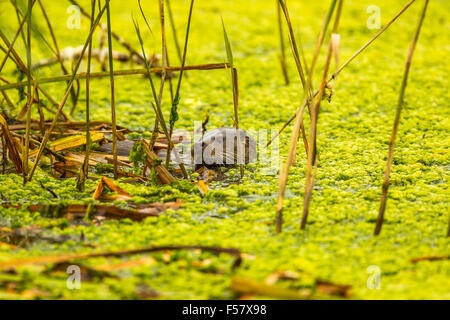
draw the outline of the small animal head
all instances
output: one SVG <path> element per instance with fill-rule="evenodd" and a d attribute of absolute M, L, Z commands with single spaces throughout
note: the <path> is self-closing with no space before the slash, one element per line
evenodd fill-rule
<path fill-rule="evenodd" d="M 205 132 L 203 136 L 199 141 L 195 142 L 191 151 L 195 166 L 203 165 L 211 167 L 218 166 L 232 166 L 238 164 L 245 164 L 256 161 L 257 156 L 256 151 L 257 147 L 257 143 L 247 132 L 241 129 L 222 127 Z"/>

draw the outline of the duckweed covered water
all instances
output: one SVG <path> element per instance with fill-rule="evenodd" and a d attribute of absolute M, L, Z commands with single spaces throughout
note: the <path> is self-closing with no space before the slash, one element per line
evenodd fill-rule
<path fill-rule="evenodd" d="M 228 299 L 238 297 L 230 288 L 230 279 L 236 275 L 262 281 L 275 271 L 290 270 L 300 274 L 299 280 L 276 283 L 293 289 L 313 288 L 316 279 L 351 285 L 352 297 L 358 299 L 450 299 L 450 260 L 428 261 L 411 264 L 410 259 L 426 255 L 450 255 L 450 238 L 446 237 L 448 218 L 449 139 L 450 97 L 447 86 L 449 44 L 442 31 L 449 29 L 450 5 L 446 0 L 431 1 L 413 63 L 395 153 L 385 221 L 381 236 L 372 236 L 377 215 L 389 140 L 406 56 L 421 4 L 414 4 L 390 29 L 353 63 L 346 68 L 334 84 L 335 94 L 331 102 L 322 103 L 318 129 L 319 162 L 307 229 L 300 231 L 305 175 L 304 147 L 298 146 L 297 165 L 290 170 L 284 213 L 284 231 L 275 236 L 275 214 L 279 174 L 261 174 L 261 164 L 247 165 L 243 179 L 237 184 L 214 183 L 208 196 L 202 198 L 196 187 L 187 182 L 166 186 L 118 183 L 134 197 L 131 201 L 145 203 L 184 200 L 182 208 L 176 211 L 168 210 L 158 218 L 150 217 L 141 222 L 126 220 L 105 222 L 100 226 L 90 223 L 74 226 L 66 219 L 51 219 L 43 213 L 32 213 L 24 209 L 1 209 L 0 227 L 15 228 L 33 226 L 45 228 L 45 235 L 51 237 L 66 235 L 77 238 L 84 234 L 85 241 L 98 247 L 94 250 L 75 240 L 56 243 L 38 240 L 23 248 L 0 247 L 0 261 L 28 257 L 137 248 L 148 246 L 183 244 L 234 247 L 249 255 L 238 269 L 231 270 L 232 257 L 192 251 L 152 254 L 155 260 L 146 264 L 112 271 L 117 277 L 99 277 L 83 282 L 80 290 L 67 290 L 65 271 L 49 276 L 38 266 L 20 267 L 15 274 L 0 273 L 0 298 L 21 298 L 28 289 L 40 289 L 33 297 L 52 298 L 99 299 L 142 298 L 142 289 L 157 291 L 160 298 Z M 245 129 L 278 129 L 299 105 L 302 93 L 294 62 L 288 53 L 290 85 L 285 87 L 278 59 L 279 50 L 275 1 L 196 1 L 187 61 L 189 65 L 226 61 L 220 17 L 224 17 L 239 73 L 240 97 L 240 126 Z M 210 118 L 209 128 L 232 125 L 233 108 L 229 74 L 223 70 L 213 71 L 189 71 L 183 83 L 177 129 L 193 130 L 193 121 L 202 121 L 209 110 Z M 0 176 L 0 194 L 3 200 L 14 204 L 41 203 L 74 203 L 91 202 L 96 181 L 88 181 L 85 193 L 77 192 L 75 179 L 57 180 L 40 170 L 31 183 L 23 186 L 21 177 L 13 174 Z M 116 79 L 117 123 L 136 131 L 129 138 L 149 137 L 154 123 L 149 82 L 139 76 Z M 366 9 L 373 1 L 350 1 L 345 2 L 341 26 L 341 63 L 378 31 L 368 29 Z M 326 2 L 288 1 L 294 26 L 302 38 L 309 62 Z M 82 45 L 90 22 L 82 17 L 81 29 L 70 30 L 65 27 L 68 2 L 60 0 L 47 5 L 60 47 Z M 131 15 L 139 16 L 138 3 L 112 3 L 113 28 L 138 49 L 138 40 L 133 31 Z M 91 80 L 92 119 L 109 121 L 109 79 Z M 145 6 L 154 34 L 144 31 L 146 47 L 159 51 L 158 7 Z M 406 1 L 379 1 L 383 25 L 399 11 Z M 179 34 L 183 35 L 188 6 L 188 1 L 172 1 Z M 12 38 L 16 25 L 15 17 L 7 3 L 1 3 L 0 19 Z M 83 265 L 92 266 L 134 260 L 140 257 L 98 258 L 80 261 Z M 380 289 L 368 289 L 368 266 L 378 266 L 381 273 Z M 34 39 L 33 59 L 40 59 L 52 54 Z M 280 137 L 280 155 L 285 157 L 291 132 L 289 127 Z M 63 83 L 44 86 L 56 97 L 61 98 L 65 87 Z M 82 88 L 75 119 L 84 120 L 84 92 Z M 60 70 L 56 67 L 41 70 L 39 77 L 59 74 Z M 169 40 L 170 59 L 173 65 L 178 63 L 173 42 Z M 163 107 L 167 118 L 169 114 L 169 94 L 165 95 Z M 239 169 L 226 172 L 230 180 L 239 178 Z M 13 79 L 12 68 L 6 68 L 3 76 Z M 19 283 L 13 293 L 4 283 Z M 17 47 L 25 58 L 24 45 L 19 41 Z M 115 69 L 130 68 L 130 64 L 116 64 Z M 55 199 L 40 183 L 54 191 Z M 124 51 L 116 42 L 113 49 Z M 88 9 L 88 1 L 80 2 Z"/>

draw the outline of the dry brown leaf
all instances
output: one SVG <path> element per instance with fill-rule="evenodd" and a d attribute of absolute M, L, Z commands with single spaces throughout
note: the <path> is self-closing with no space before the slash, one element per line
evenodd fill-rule
<path fill-rule="evenodd" d="M 93 199 L 98 200 L 102 197 L 102 194 L 104 190 L 105 185 L 106 186 L 113 191 L 117 192 L 118 194 L 122 196 L 122 199 L 131 199 L 132 197 L 131 195 L 124 190 L 118 186 L 112 181 L 106 177 L 102 177 L 99 181 L 99 182 L 93 196 Z"/>
<path fill-rule="evenodd" d="M 0 247 L 7 247 L 13 249 L 15 249 L 20 248 L 18 246 L 11 244 L 3 242 L 0 241 Z"/>
<path fill-rule="evenodd" d="M 75 135 L 58 139 L 50 143 L 50 149 L 53 151 L 57 152 L 70 149 L 79 147 L 85 145 L 87 140 L 86 135 L 87 134 L 77 134 L 79 135 Z M 90 134 L 91 140 L 91 142 L 96 142 L 101 140 L 104 139 L 104 133 L 100 132 L 93 132 Z"/>
<path fill-rule="evenodd" d="M 316 291 L 322 294 L 338 296 L 348 298 L 351 296 L 350 290 L 352 286 L 350 285 L 345 285 L 337 284 L 330 282 L 318 280 L 316 280 Z"/>
<path fill-rule="evenodd" d="M 241 257 L 242 259 L 247 260 L 255 260 L 256 258 L 256 256 L 254 255 L 243 253 L 242 252 Z"/>
<path fill-rule="evenodd" d="M 257 281 L 241 277 L 233 277 L 231 283 L 231 290 L 244 295 L 253 295 L 265 297 L 269 297 L 278 299 L 295 300 L 300 300 L 309 299 L 311 296 L 311 291 L 307 290 L 297 291 L 267 284 L 258 282 Z"/>
<path fill-rule="evenodd" d="M 50 295 L 49 293 L 36 288 L 32 288 L 34 289 L 28 289 L 20 293 L 20 294 L 23 298 L 31 300 L 32 299 L 34 299 L 38 297 L 42 298 L 43 297 L 47 297 Z"/>
<path fill-rule="evenodd" d="M 277 281 L 281 279 L 288 280 L 297 280 L 300 278 L 299 274 L 293 271 L 286 270 L 284 271 L 276 271 L 270 275 L 265 279 L 265 283 L 269 285 L 274 285 Z"/>
<path fill-rule="evenodd" d="M 164 262 L 166 263 L 170 263 L 171 259 L 171 252 L 166 250 L 163 254 L 162 257 Z"/>
<path fill-rule="evenodd" d="M 209 191 L 209 189 L 207 185 L 204 180 L 198 180 L 196 184 L 198 188 L 202 195 L 204 195 L 208 193 Z"/>
<path fill-rule="evenodd" d="M 212 260 L 210 259 L 204 259 L 206 260 L 198 261 L 192 261 L 191 264 L 192 266 L 197 267 L 206 267 L 211 265 L 212 264 Z"/>
<path fill-rule="evenodd" d="M 136 260 L 132 260 L 119 263 L 102 265 L 94 267 L 95 270 L 105 271 L 109 271 L 123 269 L 127 269 L 132 268 L 138 266 L 147 265 L 151 265 L 156 264 L 156 260 L 152 257 L 145 257 Z"/>

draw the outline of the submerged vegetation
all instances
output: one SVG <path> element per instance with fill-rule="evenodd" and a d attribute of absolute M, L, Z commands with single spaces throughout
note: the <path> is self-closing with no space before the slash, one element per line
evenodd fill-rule
<path fill-rule="evenodd" d="M 310 299 L 332 298 L 355 299 L 450 299 L 450 221 L 448 205 L 450 95 L 445 85 L 448 74 L 448 46 L 441 31 L 449 28 L 450 4 L 444 0 L 377 1 L 382 24 L 369 28 L 369 1 L 335 0 L 316 2 L 282 0 L 240 1 L 159 0 L 154 2 L 13 0 L 0 3 L 0 115 L 2 160 L 0 179 L 0 299 L 219 299 L 242 298 Z M 258 161 L 234 166 L 192 166 L 190 135 L 200 139 L 205 132 L 218 127 L 242 128 L 258 139 Z M 81 287 L 72 287 L 68 281 L 70 265 L 81 271 Z M 238 133 L 234 159 L 240 159 L 241 152 L 251 152 Z M 262 155 L 278 153 L 280 160 L 269 164 Z"/>

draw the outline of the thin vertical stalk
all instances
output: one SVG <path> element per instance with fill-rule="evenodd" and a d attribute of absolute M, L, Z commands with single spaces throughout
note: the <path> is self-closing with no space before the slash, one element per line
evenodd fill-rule
<path fill-rule="evenodd" d="M 159 104 L 162 105 L 162 101 L 165 82 L 167 75 L 168 58 L 166 38 L 165 31 L 165 15 L 164 0 L 159 0 L 160 16 L 161 33 L 162 53 L 161 79 L 158 100 L 159 98 Z"/>
<path fill-rule="evenodd" d="M 189 35 L 192 15 L 193 10 L 194 0 L 191 0 L 187 24 L 183 54 L 181 60 L 181 67 L 178 79 L 176 90 L 172 104 L 171 112 L 169 121 L 170 129 L 169 133 L 171 139 L 173 131 L 175 124 L 179 117 L 177 109 L 180 99 L 180 92 L 181 84 L 183 76 L 186 59 L 188 44 Z M 166 159 L 166 167 L 168 167 L 170 159 L 171 150 L 169 146 Z M 166 2 L 169 3 L 169 0 Z"/>
<path fill-rule="evenodd" d="M 231 46 L 226 29 L 222 18 L 222 23 L 223 29 L 224 39 L 228 62 L 230 67 L 231 76 L 232 84 L 233 100 L 234 110 L 234 125 L 233 125 L 236 130 L 237 140 L 237 155 L 238 153 L 237 159 L 242 159 L 241 154 L 242 156 L 241 140 L 241 136 L 239 132 L 239 121 L 238 114 L 239 100 L 238 87 L 237 70 L 234 65 L 234 60 Z M 240 168 L 241 177 L 243 177 L 244 171 L 243 165 L 241 163 Z"/>
<path fill-rule="evenodd" d="M 317 156 L 316 158 L 317 140 L 317 125 L 321 101 L 326 88 L 328 72 L 333 52 L 333 43 L 331 37 L 326 60 L 321 85 L 316 100 L 316 104 L 311 113 L 310 140 L 310 149 L 308 153 L 308 160 L 306 174 L 305 193 L 303 207 L 303 214 L 301 222 L 301 230 L 305 229 L 309 210 L 309 206 L 312 195 L 313 185 L 314 185 L 315 169 L 313 173 L 313 167 L 316 168 L 316 164 Z M 332 33 L 337 35 L 344 0 L 339 0 L 338 8 L 336 14 L 334 27 Z"/>
<path fill-rule="evenodd" d="M 279 2 L 285 16 L 286 22 L 288 27 L 290 43 L 291 48 L 296 65 L 299 75 L 300 76 L 303 88 L 305 89 L 306 85 L 306 82 L 304 73 L 302 65 L 300 60 L 300 56 L 298 52 L 298 49 L 295 37 L 290 18 L 288 8 L 287 10 L 286 0 L 279 0 Z"/>
<path fill-rule="evenodd" d="M 12 56 L 6 56 L 8 57 L 16 64 L 21 71 L 27 74 L 28 74 L 28 69 L 9 41 L 8 40 L 5 34 L 0 30 L 0 38 L 2 39 L 6 46 L 10 48 L 10 53 L 11 51 Z M 38 83 L 37 87 L 43 94 L 53 105 L 57 106 L 59 105 L 53 97 L 49 95 L 49 93 L 45 90 Z M 60 111 L 61 115 L 67 120 L 70 118 L 64 113 Z"/>
<path fill-rule="evenodd" d="M 63 60 L 62 60 L 59 48 L 54 31 L 47 13 L 44 6 L 41 1 L 42 0 L 38 0 L 38 2 L 50 33 L 54 47 L 55 47 L 55 55 L 61 67 L 61 69 L 64 74 L 68 74 L 68 72 L 64 65 Z M 74 88 L 72 86 L 71 91 L 71 95 L 73 106 L 72 105 L 72 110 L 74 109 L 77 101 L 77 95 Z"/>
<path fill-rule="evenodd" d="M 283 201 L 286 188 L 289 170 L 296 152 L 297 144 L 301 126 L 303 122 L 303 114 L 307 105 L 313 98 L 313 96 L 308 94 L 312 85 L 312 81 L 316 64 L 320 51 L 323 42 L 323 38 L 326 33 L 329 22 L 329 18 L 324 18 L 316 45 L 307 83 L 306 84 L 304 93 L 302 106 L 297 111 L 297 117 L 294 126 L 289 148 L 289 152 L 284 167 L 280 172 L 279 185 L 279 190 L 277 206 L 276 225 L 276 232 L 279 233 L 282 231 L 282 217 Z M 332 0 L 327 17 L 331 17 L 335 7 L 337 0 Z"/>
<path fill-rule="evenodd" d="M 285 17 L 289 32 L 289 37 L 291 49 L 297 68 L 300 77 L 302 82 L 303 89 L 306 90 L 306 86 L 307 86 L 302 65 L 300 59 L 300 55 L 298 51 L 297 41 L 296 41 L 292 25 L 290 18 L 289 11 L 287 7 L 286 0 L 278 0 Z M 306 153 L 308 152 L 308 142 L 306 136 L 304 124 L 302 120 L 298 129 L 302 134 L 304 144 Z M 313 95 L 312 88 L 312 83 L 307 90 L 308 94 L 312 96 Z M 329 14 L 328 17 L 325 21 L 325 27 L 327 28 L 329 20 L 331 17 Z M 302 56 L 304 57 L 303 47 L 300 41 L 299 41 L 302 52 Z M 318 35 L 321 40 L 320 45 L 322 45 L 323 39 L 323 35 Z M 293 166 L 295 160 L 295 153 L 291 160 Z M 307 106 L 309 107 L 309 103 Z"/>
<path fill-rule="evenodd" d="M 382 29 L 367 42 L 339 67 L 337 71 L 328 79 L 328 85 L 339 75 L 341 71 L 357 57 L 373 42 L 380 36 L 416 1 L 412 0 L 404 6 Z M 286 122 L 280 129 L 276 135 L 274 135 L 267 145 L 267 148 L 276 138 L 296 117 L 298 109 L 296 111 Z M 318 93 L 317 91 L 314 93 L 315 97 Z"/>
<path fill-rule="evenodd" d="M 164 10 L 164 0 L 159 0 L 159 12 L 160 20 L 161 32 L 162 56 L 161 77 L 160 88 L 158 97 L 159 105 L 163 104 L 162 103 L 163 91 L 166 77 L 167 59 L 168 58 L 167 54 L 166 45 L 165 31 Z M 159 124 L 158 119 L 155 119 L 154 127 L 150 143 L 150 149 L 153 149 L 154 145 L 158 139 L 159 133 Z M 141 7 L 141 12 L 148 27 L 150 31 L 150 27 Z"/>
<path fill-rule="evenodd" d="M 0 64 L 0 72 L 1 72 L 7 60 L 16 41 L 18 37 L 22 30 L 23 26 L 27 20 L 28 14 L 29 14 L 29 10 L 31 10 L 36 0 L 33 0 L 32 4 L 30 8 L 27 8 L 27 13 L 26 11 L 25 16 L 22 20 L 19 25 L 19 27 L 13 39 L 8 47 L 8 49 L 1 63 Z"/>
<path fill-rule="evenodd" d="M 89 160 L 90 154 L 91 145 L 90 124 L 90 73 L 91 67 L 92 45 L 92 39 L 90 39 L 88 47 L 88 55 L 85 86 L 86 84 L 86 108 L 85 112 L 86 124 L 86 145 L 85 158 L 82 166 L 80 172 L 80 179 L 77 187 L 81 191 L 85 191 L 85 182 L 88 177 Z M 91 0 L 91 8 L 90 29 L 93 28 L 96 0 Z"/>
<path fill-rule="evenodd" d="M 31 26 L 32 31 L 36 33 L 36 34 L 42 41 L 47 47 L 50 51 L 56 55 L 56 51 L 55 50 L 40 31 L 39 29 L 32 25 Z M 26 18 L 26 15 L 23 14 L 18 6 L 16 2 L 11 1 L 14 6 L 15 6 L 19 21 L 20 21 L 20 17 L 25 18 Z"/>
<path fill-rule="evenodd" d="M 116 120 L 115 97 L 114 76 L 113 59 L 112 44 L 111 25 L 110 10 L 110 6 L 109 1 L 107 4 L 106 2 L 107 22 L 108 46 L 109 63 L 110 81 L 110 88 L 111 96 L 110 100 L 111 108 L 112 130 L 113 146 L 113 159 L 114 175 L 114 179 L 118 178 L 117 152 L 117 131 Z"/>
<path fill-rule="evenodd" d="M 31 180 L 36 169 L 43 151 L 49 139 L 50 135 L 54 128 L 60 114 L 66 102 L 72 86 L 76 75 L 89 42 L 92 38 L 94 31 L 106 9 L 106 6 L 109 4 L 110 0 L 105 0 L 105 5 L 99 13 L 97 17 L 94 22 L 87 39 L 84 45 L 81 53 L 76 64 L 70 81 L 65 94 L 63 98 L 56 111 L 55 115 L 49 128 L 44 136 L 39 149 L 32 169 L 30 173 L 29 180 Z"/>
<path fill-rule="evenodd" d="M 39 92 L 37 89 L 37 81 L 35 81 L 35 90 L 34 90 L 37 102 L 37 104 L 39 115 L 39 127 L 41 135 L 44 135 L 45 133 L 45 119 L 42 108 L 41 101 L 39 97 Z"/>
<path fill-rule="evenodd" d="M 30 138 L 31 120 L 31 106 L 33 103 L 34 91 L 32 95 L 31 82 L 32 82 L 31 71 L 31 64 L 32 66 L 31 57 L 31 25 L 32 1 L 28 0 L 28 7 L 26 19 L 27 19 L 27 72 L 27 88 L 28 94 L 27 98 L 26 127 L 26 132 L 24 149 L 23 162 L 23 182 L 25 185 L 27 181 L 28 169 L 29 147 Z"/>
<path fill-rule="evenodd" d="M 10 0 L 12 5 L 14 6 L 17 20 L 20 21 L 20 11 L 17 4 L 17 0 Z M 24 45 L 26 48 L 27 44 L 26 37 L 25 37 L 23 29 L 20 29 L 20 34 Z M 27 20 L 27 16 L 22 16 L 23 19 Z"/>
<path fill-rule="evenodd" d="M 151 73 L 150 66 L 145 53 L 143 40 L 140 31 L 139 24 L 133 19 L 134 26 L 141 46 L 141 51 L 144 58 L 144 63 L 146 68 L 149 81 L 151 87 L 154 100 L 154 103 L 151 103 L 156 116 L 156 120 L 158 121 L 161 126 L 164 133 L 168 141 L 169 148 L 173 149 L 174 147 L 172 142 L 170 138 L 169 131 L 165 122 L 158 96 L 156 90 Z M 187 172 L 184 165 L 181 160 L 177 152 L 174 153 L 180 166 L 180 168 L 184 177 L 187 178 Z"/>
<path fill-rule="evenodd" d="M 281 7 L 279 0 L 276 0 L 277 12 L 277 19 L 279 32 L 280 42 L 280 59 L 281 67 L 284 79 L 285 79 L 285 85 L 289 85 L 290 82 L 288 73 L 287 68 L 286 59 L 285 46 L 283 30 L 282 24 Z"/>
<path fill-rule="evenodd" d="M 161 31 L 162 51 L 162 73 L 160 86 L 159 97 L 159 103 L 162 104 L 162 100 L 165 81 L 167 74 L 167 48 L 165 30 L 165 15 L 164 0 L 159 0 L 160 16 Z"/>
<path fill-rule="evenodd" d="M 7 162 L 7 155 L 6 142 L 4 130 L 6 129 L 2 128 L 2 132 L 1 136 L 2 140 L 2 174 L 5 174 L 6 170 Z"/>
<path fill-rule="evenodd" d="M 170 23 L 173 35 L 178 57 L 180 61 L 181 64 L 183 61 L 181 50 L 181 47 L 179 43 L 176 29 L 175 22 L 172 10 L 170 3 L 170 0 L 166 0 L 167 5 L 167 9 Z M 191 1 L 191 5 L 192 7 L 192 3 Z"/>
<path fill-rule="evenodd" d="M 130 53 L 130 57 L 134 56 L 138 57 L 139 60 L 143 61 L 143 56 L 133 49 L 131 45 L 125 41 L 122 37 L 113 31 L 111 31 L 111 33 L 112 37 Z M 89 19 L 91 19 L 91 16 L 84 10 L 82 6 L 79 5 L 77 1 L 73 0 L 69 0 L 70 3 L 79 7 L 82 15 L 83 15 Z M 102 30 L 107 30 L 107 26 L 101 23 L 98 24 Z M 98 10 L 101 11 L 101 1 L 98 1 Z"/>
<path fill-rule="evenodd" d="M 392 163 L 394 147 L 404 102 L 404 98 L 408 80 L 409 73 L 413 56 L 418 40 L 425 16 L 429 0 L 425 0 L 420 15 L 416 29 L 409 51 L 406 63 L 401 87 L 392 131 L 390 140 L 388 156 L 382 189 L 382 193 L 380 203 L 379 213 L 376 224 L 374 235 L 379 235 L 383 224 L 386 206 L 388 189 L 390 184 L 390 175 Z"/>
<path fill-rule="evenodd" d="M 447 233 L 447 237 L 450 237 L 450 212 L 449 214 L 448 229 Z"/>
<path fill-rule="evenodd" d="M 167 70 L 167 57 L 168 59 L 167 50 L 165 33 L 164 4 L 164 0 L 159 0 L 159 11 L 161 31 L 162 56 L 161 77 L 160 88 L 158 98 L 160 106 L 162 104 L 162 100 L 165 81 L 167 73 L 166 68 Z M 150 148 L 153 149 L 154 144 L 158 138 L 159 132 L 159 124 L 156 118 L 155 123 L 151 139 L 151 143 Z M 148 28 L 150 28 L 145 17 L 141 7 L 141 12 L 143 16 Z"/>

